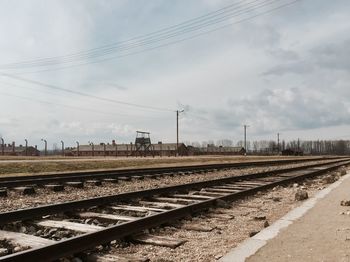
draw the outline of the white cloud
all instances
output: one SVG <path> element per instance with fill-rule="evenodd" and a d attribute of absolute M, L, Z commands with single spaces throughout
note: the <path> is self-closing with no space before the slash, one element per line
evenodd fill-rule
<path fill-rule="evenodd" d="M 258 136 L 262 134 L 270 136 L 282 129 L 291 139 L 297 130 L 310 130 L 317 137 L 319 130 L 333 126 L 339 126 L 339 133 L 343 133 L 349 122 L 349 104 L 345 98 L 350 95 L 349 82 L 350 57 L 348 8 L 350 3 L 344 0 L 333 3 L 323 0 L 316 5 L 311 1 L 303 1 L 289 8 L 188 41 L 164 48 L 102 63 L 57 71 L 23 75 L 27 78 L 112 99 L 153 106 L 176 109 L 184 105 L 188 111 L 180 121 L 180 134 L 184 140 L 204 140 L 229 138 L 240 139 L 242 123 L 249 123 L 251 132 Z M 3 63 L 41 57 L 61 55 L 92 48 L 156 30 L 211 11 L 231 3 L 227 1 L 209 1 L 193 2 L 175 1 L 170 4 L 163 1 L 140 1 L 136 4 L 129 1 L 49 1 L 32 0 L 28 1 L 5 1 L 0 11 L 0 55 Z M 56 91 L 0 77 L 0 92 L 47 101 L 53 104 L 46 104 L 28 100 L 0 95 L 0 132 L 9 140 L 20 140 L 27 136 L 39 144 L 41 136 L 58 142 L 62 139 L 74 144 L 75 140 L 109 140 L 115 137 L 120 140 L 129 141 L 134 139 L 136 129 L 151 131 L 154 140 L 175 141 L 175 113 L 142 110 Z M 26 88 L 10 86 L 1 82 L 22 85 Z M 61 104 L 81 108 L 75 109 L 54 105 Z"/>

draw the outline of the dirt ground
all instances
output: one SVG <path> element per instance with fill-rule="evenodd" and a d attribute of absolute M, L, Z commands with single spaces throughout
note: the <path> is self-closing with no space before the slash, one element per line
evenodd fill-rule
<path fill-rule="evenodd" d="M 283 231 L 276 237 L 271 240 L 253 256 L 246 260 L 250 262 L 272 261 L 270 262 L 289 261 L 297 262 L 308 261 L 322 261 L 326 262 L 341 261 L 346 262 L 350 261 L 350 231 L 349 224 L 350 206 L 341 206 L 341 200 L 350 200 L 350 180 L 348 177 L 341 185 L 320 201 L 304 216 L 288 227 L 288 229 Z"/>
<path fill-rule="evenodd" d="M 59 157 L 54 159 L 52 158 L 38 158 L 34 159 L 31 157 L 27 159 L 23 157 L 19 159 L 14 157 L 6 157 L 0 158 L 0 176 L 21 174 L 22 175 L 45 174 L 55 172 L 66 172 L 75 171 L 98 170 L 119 169 L 130 168 L 155 167 L 162 167 L 172 165 L 192 165 L 203 164 L 226 163 L 249 161 L 258 161 L 278 159 L 288 159 L 295 158 L 299 159 L 303 157 L 284 157 L 274 156 L 270 157 L 262 156 L 197 156 L 195 157 L 163 157 L 131 158 L 122 157 L 120 158 L 67 158 Z"/>

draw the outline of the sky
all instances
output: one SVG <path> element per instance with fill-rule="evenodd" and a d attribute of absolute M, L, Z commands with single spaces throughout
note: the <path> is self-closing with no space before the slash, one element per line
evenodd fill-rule
<path fill-rule="evenodd" d="M 236 142 L 243 139 L 243 124 L 248 125 L 247 140 L 276 139 L 279 132 L 282 139 L 350 139 L 350 19 L 350 0 L 230 0 L 163 1 L 159 0 L 116 1 L 98 0 L 27 0 L 0 0 L 0 135 L 8 143 L 24 144 L 24 138 L 34 145 L 43 146 L 41 139 L 47 139 L 49 147 L 63 140 L 67 146 L 73 146 L 77 140 L 82 144 L 116 141 L 122 143 L 134 141 L 137 130 L 150 131 L 152 141 L 176 142 L 176 110 L 184 110 L 179 117 L 180 141 L 214 141 L 229 139 Z"/>

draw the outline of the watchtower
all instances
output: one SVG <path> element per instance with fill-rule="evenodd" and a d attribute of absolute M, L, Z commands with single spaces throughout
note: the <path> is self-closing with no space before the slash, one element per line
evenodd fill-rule
<path fill-rule="evenodd" d="M 150 134 L 149 132 L 137 131 L 136 130 L 135 148 L 135 156 L 139 155 L 141 156 L 145 156 L 149 153 L 151 152 L 151 143 Z"/>

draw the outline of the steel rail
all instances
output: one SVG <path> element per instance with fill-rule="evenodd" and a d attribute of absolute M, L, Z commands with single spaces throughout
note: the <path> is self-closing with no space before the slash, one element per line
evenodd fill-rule
<path fill-rule="evenodd" d="M 329 160 L 336 159 L 341 159 L 338 157 L 322 157 L 318 158 L 289 159 L 277 160 L 273 160 L 253 161 L 229 163 L 199 165 L 183 166 L 174 166 L 154 168 L 124 169 L 99 171 L 75 172 L 56 174 L 21 176 L 14 176 L 0 177 L 0 187 L 9 188 L 19 186 L 37 184 L 35 185 L 40 185 L 52 183 L 61 183 L 71 181 L 80 181 L 88 179 L 94 179 L 117 178 L 123 176 L 140 176 L 154 174 L 176 172 L 193 172 L 201 170 L 226 169 L 227 168 L 243 168 L 253 166 L 260 166 L 284 164 L 299 163 L 311 161 Z"/>
<path fill-rule="evenodd" d="M 216 205 L 219 200 L 231 201 L 239 199 L 246 196 L 251 195 L 259 191 L 264 190 L 283 184 L 294 182 L 302 179 L 314 177 L 329 171 L 335 170 L 341 166 L 350 164 L 350 160 L 339 160 L 328 163 L 324 163 L 316 165 L 312 165 L 296 168 L 285 169 L 285 172 L 273 172 L 276 174 L 281 174 L 296 171 L 304 170 L 302 174 L 297 172 L 296 175 L 287 177 L 281 176 L 275 181 L 270 182 L 266 184 L 253 187 L 237 192 L 231 193 L 211 199 L 166 211 L 161 213 L 144 217 L 137 220 L 109 227 L 93 233 L 89 233 L 70 238 L 66 240 L 62 240 L 50 245 L 13 254 L 0 258 L 0 261 L 39 261 L 50 261 L 79 252 L 87 250 L 101 244 L 107 243 L 115 239 L 119 239 L 126 236 L 139 232 L 145 229 L 150 228 L 185 217 L 187 215 Z M 247 180 L 255 178 L 252 175 L 258 175 L 253 174 L 250 176 L 242 176 L 215 180 L 214 186 L 220 180 L 223 182 L 232 182 L 232 179 L 242 178 L 245 177 Z M 156 194 L 163 193 L 170 193 L 163 188 L 155 190 Z M 260 172 L 259 178 L 268 176 L 267 174 L 261 175 Z M 205 182 L 209 181 L 200 182 L 202 186 L 206 186 Z"/>
<path fill-rule="evenodd" d="M 100 206 L 119 201 L 128 201 L 131 199 L 140 198 L 155 195 L 167 193 L 175 191 L 182 191 L 190 189 L 194 189 L 214 185 L 218 185 L 222 183 L 232 182 L 251 179 L 258 178 L 301 170 L 308 168 L 318 167 L 331 164 L 332 163 L 340 163 L 345 161 L 343 160 L 339 160 L 323 163 L 313 164 L 305 166 L 292 167 L 254 173 L 244 175 L 234 176 L 216 179 L 171 186 L 151 189 L 122 193 L 118 194 L 73 201 L 36 207 L 17 210 L 0 213 L 0 225 L 6 223 L 35 218 L 37 217 L 59 213 L 79 209 L 88 208 L 92 206 Z"/>

